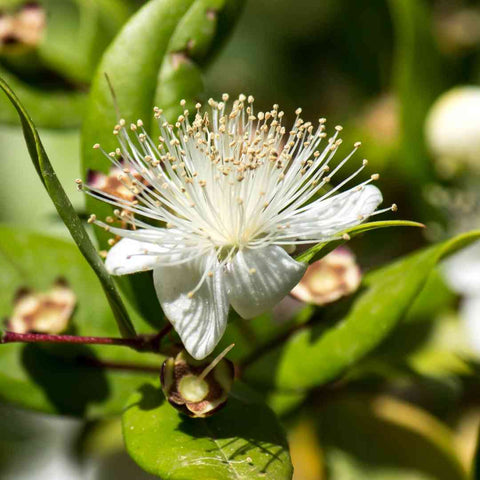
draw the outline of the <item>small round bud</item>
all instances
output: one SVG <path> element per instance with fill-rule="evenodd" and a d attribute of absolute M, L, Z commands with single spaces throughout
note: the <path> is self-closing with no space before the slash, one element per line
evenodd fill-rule
<path fill-rule="evenodd" d="M 199 361 L 192 358 L 186 351 L 182 351 L 175 357 L 170 357 L 163 363 L 160 376 L 162 389 L 167 399 L 172 406 L 181 412 L 191 417 L 203 418 L 211 415 L 223 407 L 226 403 L 234 378 L 234 367 L 230 361 L 222 357 L 230 348 L 215 359 L 207 358 Z"/>

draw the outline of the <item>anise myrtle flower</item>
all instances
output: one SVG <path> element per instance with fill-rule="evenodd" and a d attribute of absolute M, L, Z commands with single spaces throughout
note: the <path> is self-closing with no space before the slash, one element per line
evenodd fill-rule
<path fill-rule="evenodd" d="M 307 267 L 288 255 L 296 245 L 330 241 L 345 236 L 345 230 L 362 222 L 374 212 L 382 200 L 381 191 L 370 183 L 379 176 L 375 175 L 351 187 L 350 182 L 366 167 L 364 160 L 357 170 L 333 187 L 329 183 L 358 148 L 358 142 L 350 154 L 334 166 L 332 160 L 342 141 L 339 137 L 340 126 L 329 139 L 325 131 L 325 118 L 314 124 L 301 120 L 299 108 L 292 130 L 287 130 L 282 124 L 284 114 L 276 104 L 271 111 L 254 113 L 253 98 L 240 95 L 228 109 L 228 95 L 224 94 L 220 103 L 210 99 L 210 113 L 202 113 L 200 103 L 191 122 L 189 112 L 185 110 L 174 125 L 168 123 L 159 108 L 154 109 L 160 132 L 158 139 L 151 139 L 140 120 L 128 128 L 122 119 L 114 130 L 120 144 L 116 152 L 105 152 L 99 144 L 94 146 L 122 170 L 121 181 L 136 194 L 132 202 L 85 184 L 85 192 L 132 214 L 127 218 L 131 228 L 115 228 L 92 217 L 92 221 L 123 238 L 107 252 L 106 267 L 111 274 L 120 275 L 152 270 L 157 295 L 164 312 L 180 336 L 188 352 L 196 359 L 203 359 L 214 349 L 226 327 L 229 304 L 244 318 L 251 318 L 273 307 L 299 282 Z"/>

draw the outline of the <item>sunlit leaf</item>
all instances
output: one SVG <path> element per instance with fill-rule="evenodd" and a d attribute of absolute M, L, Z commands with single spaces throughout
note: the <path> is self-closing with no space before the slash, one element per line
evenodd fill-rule
<path fill-rule="evenodd" d="M 349 237 L 353 237 L 361 233 L 376 229 L 392 227 L 417 227 L 424 228 L 423 224 L 416 222 L 399 220 L 401 221 L 385 221 L 371 222 L 358 225 L 347 230 L 343 233 L 347 233 Z M 310 264 L 325 256 L 339 246 L 346 242 L 348 240 L 340 239 L 340 240 L 328 242 L 320 243 L 312 247 L 294 258 L 298 261 L 308 263 Z"/>
<path fill-rule="evenodd" d="M 284 431 L 269 408 L 243 392 L 232 393 L 225 408 L 207 419 L 193 419 L 182 415 L 165 400 L 157 382 L 143 384 L 130 399 L 123 415 L 123 430 L 127 450 L 134 460 L 149 473 L 173 480 L 212 478 L 218 480 L 243 479 L 247 480 L 266 479 L 277 480 L 290 479 L 293 472 Z"/>
<path fill-rule="evenodd" d="M 343 305 L 346 311 L 337 311 L 337 321 L 332 325 L 318 324 L 301 329 L 295 333 L 284 343 L 271 350 L 249 365 L 245 372 L 245 379 L 263 389 L 283 389 L 299 391 L 323 384 L 336 378 L 357 361 L 374 348 L 386 337 L 404 316 L 425 284 L 432 270 L 441 259 L 480 238 L 480 232 L 476 231 L 458 236 L 453 239 L 421 251 L 375 271 L 366 276 L 357 295 Z"/>

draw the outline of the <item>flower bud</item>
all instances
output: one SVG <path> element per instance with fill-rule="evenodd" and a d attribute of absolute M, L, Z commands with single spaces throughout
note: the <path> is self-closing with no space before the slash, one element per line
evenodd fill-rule
<path fill-rule="evenodd" d="M 51 290 L 39 293 L 24 289 L 19 291 L 15 299 L 13 313 L 6 323 L 6 328 L 10 331 L 18 333 L 42 333 L 57 334 L 64 333 L 67 329 L 74 309 L 76 304 L 76 296 L 69 286 L 62 280 L 57 280 Z"/>
<path fill-rule="evenodd" d="M 323 258 L 315 262 L 309 266 L 301 281 L 297 285 L 290 293 L 293 297 L 304 302 L 319 305 L 324 305 L 335 301 L 354 292 L 359 287 L 361 280 L 361 272 L 359 267 L 356 263 L 353 253 L 348 249 L 344 247 L 339 247 Z"/>
<path fill-rule="evenodd" d="M 225 405 L 234 379 L 234 366 L 228 359 L 223 358 L 224 352 L 212 362 L 212 359 L 194 360 L 186 351 L 182 351 L 175 357 L 170 357 L 163 363 L 160 376 L 162 389 L 167 399 L 172 406 L 181 412 L 191 417 L 200 418 L 210 416 Z"/>
<path fill-rule="evenodd" d="M 426 122 L 426 136 L 428 145 L 437 163 L 437 167 L 444 176 L 449 176 L 464 168 L 475 171 L 480 173 L 480 87 L 467 86 L 452 89 L 440 96 L 431 109 Z"/>

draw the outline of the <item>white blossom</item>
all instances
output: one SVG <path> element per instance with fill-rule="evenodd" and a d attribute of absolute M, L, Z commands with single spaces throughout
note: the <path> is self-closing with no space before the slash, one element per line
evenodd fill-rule
<path fill-rule="evenodd" d="M 442 173 L 449 175 L 464 167 L 472 171 L 480 172 L 480 88 L 475 86 L 465 86 L 454 88 L 441 95 L 431 108 L 426 121 L 426 139 L 429 147 Z"/>
<path fill-rule="evenodd" d="M 122 275 L 151 269 L 157 294 L 164 312 L 180 336 L 188 352 L 197 359 L 205 358 L 214 348 L 225 331 L 230 304 L 243 318 L 251 318 L 273 307 L 300 281 L 307 267 L 288 255 L 297 245 L 329 241 L 346 237 L 345 231 L 371 216 L 382 200 L 380 190 L 369 183 L 378 178 L 376 174 L 356 185 L 349 185 L 368 163 L 363 161 L 358 169 L 333 187 L 329 184 L 361 144 L 356 143 L 352 152 L 334 166 L 333 158 L 342 141 L 339 137 L 340 126 L 329 139 L 325 131 L 325 119 L 320 119 L 317 125 L 302 120 L 298 108 L 293 128 L 289 131 L 281 124 L 284 114 L 276 104 L 271 111 L 254 113 L 253 98 L 242 95 L 227 109 L 228 95 L 224 94 L 221 102 L 209 101 L 210 113 L 202 113 L 199 103 L 192 122 L 186 109 L 173 126 L 167 122 L 158 108 L 154 109 L 161 135 L 155 141 L 148 135 L 141 120 L 127 128 L 123 119 L 114 128 L 120 147 L 114 152 L 107 152 L 95 144 L 122 172 L 120 179 L 136 196 L 132 202 L 87 185 L 83 186 L 86 192 L 119 208 L 115 213 L 131 228 L 119 228 L 91 219 L 122 239 L 107 252 L 106 267 L 111 274 Z"/>
<path fill-rule="evenodd" d="M 444 262 L 443 271 L 447 282 L 451 289 L 462 296 L 459 310 L 467 340 L 469 344 L 476 354 L 480 354 L 480 241 L 475 243 L 463 249 Z"/>

